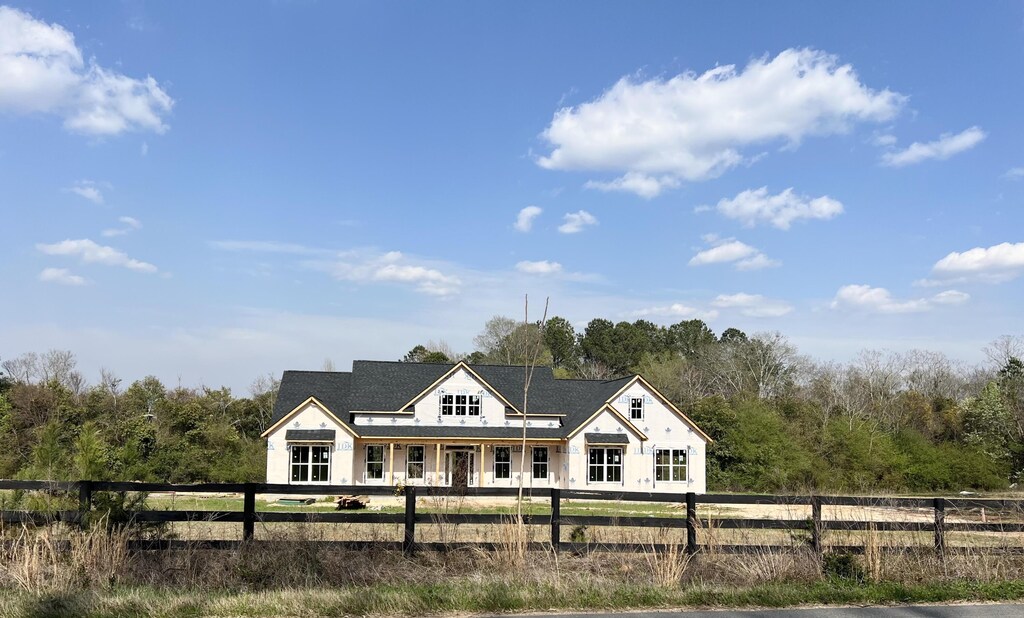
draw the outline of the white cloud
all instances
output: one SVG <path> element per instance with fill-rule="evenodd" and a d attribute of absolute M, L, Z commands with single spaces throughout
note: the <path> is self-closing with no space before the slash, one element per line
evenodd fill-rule
<path fill-rule="evenodd" d="M 863 285 L 847 285 L 840 288 L 830 305 L 832 309 L 854 309 L 874 313 L 892 314 L 922 312 L 930 310 L 936 305 L 950 305 L 961 304 L 969 300 L 970 295 L 956 290 L 947 290 L 928 298 L 924 298 L 901 300 L 894 299 L 888 289 Z"/>
<path fill-rule="evenodd" d="M 522 208 L 518 213 L 514 227 L 517 231 L 524 232 L 529 232 L 532 228 L 534 219 L 542 213 L 542 208 L 533 205 Z"/>
<path fill-rule="evenodd" d="M 147 156 L 149 151 L 149 147 L 148 142 L 143 142 L 141 145 L 140 149 L 140 153 L 143 157 Z"/>
<path fill-rule="evenodd" d="M 455 294 L 460 289 L 461 281 L 457 276 L 443 274 L 439 269 L 413 263 L 397 250 L 380 255 L 365 255 L 360 252 L 348 252 L 342 255 L 342 259 L 327 265 L 328 272 L 337 279 L 362 283 L 367 282 L 386 282 L 412 285 L 416 291 L 435 296 L 447 296 Z"/>
<path fill-rule="evenodd" d="M 119 134 L 126 131 L 145 130 L 162 133 L 168 130 L 163 118 L 171 111 L 174 101 L 153 78 L 135 79 L 100 66 L 93 60 L 86 63 L 70 32 L 58 24 L 48 24 L 14 8 L 0 6 L 0 110 L 20 114 L 48 113 L 62 116 L 66 130 L 96 136 Z"/>
<path fill-rule="evenodd" d="M 240 252 L 244 251 L 249 252 L 280 253 L 284 254 L 307 255 L 329 254 L 334 252 L 323 249 L 318 249 L 295 243 L 289 243 L 274 241 L 253 241 L 219 240 L 208 243 L 212 248 L 225 251 Z"/>
<path fill-rule="evenodd" d="M 951 252 L 934 265 L 933 270 L 943 281 L 959 281 L 974 279 L 995 283 L 1012 280 L 1024 272 L 1024 243 L 1004 243 L 988 247 L 976 247 L 963 252 Z M 923 280 L 922 285 L 933 283 L 933 280 Z"/>
<path fill-rule="evenodd" d="M 681 303 L 673 303 L 673 304 L 661 306 L 654 306 L 633 311 L 632 315 L 638 317 L 667 317 L 685 319 L 715 319 L 719 313 L 715 310 L 704 310 L 686 305 Z"/>
<path fill-rule="evenodd" d="M 45 268 L 38 276 L 39 281 L 43 282 L 74 286 L 81 286 L 88 283 L 86 279 L 80 276 L 72 274 L 69 270 L 61 268 Z"/>
<path fill-rule="evenodd" d="M 521 261 L 516 264 L 516 269 L 521 272 L 528 274 L 549 275 L 562 273 L 563 268 L 560 263 L 544 260 L 540 261 Z"/>
<path fill-rule="evenodd" d="M 871 143 L 876 146 L 883 147 L 890 147 L 895 145 L 898 140 L 893 134 L 875 134 L 872 138 Z"/>
<path fill-rule="evenodd" d="M 846 132 L 857 122 L 883 122 L 895 116 L 906 98 L 889 90 L 875 91 L 863 84 L 850 65 L 840 65 L 836 57 L 813 49 L 787 49 L 771 59 L 764 57 L 752 61 L 740 71 L 733 65 L 718 66 L 699 75 L 689 72 L 666 79 L 656 78 L 645 81 L 626 76 L 593 101 L 558 110 L 541 136 L 551 145 L 551 152 L 536 162 L 546 169 L 610 172 L 620 175 L 615 181 L 590 183 L 591 187 L 609 190 L 629 190 L 648 198 L 681 182 L 711 179 L 749 159 L 742 151 L 749 146 L 780 141 L 795 147 L 805 138 Z"/>
<path fill-rule="evenodd" d="M 37 244 L 35 248 L 48 255 L 53 255 L 77 257 L 84 263 L 96 263 L 111 266 L 118 266 L 127 268 L 138 272 L 153 273 L 157 272 L 157 267 L 152 264 L 131 258 L 121 251 L 108 246 L 102 246 L 89 239 L 69 240 L 51 244 Z"/>
<path fill-rule="evenodd" d="M 67 189 L 68 192 L 74 193 L 98 205 L 104 203 L 104 198 L 98 184 L 94 181 L 90 180 L 81 180 L 76 182 L 73 186 Z"/>
<path fill-rule="evenodd" d="M 739 293 L 728 295 L 719 295 L 710 303 L 716 307 L 726 309 L 736 309 L 744 316 L 757 318 L 780 317 L 789 313 L 793 310 L 792 306 L 782 301 L 767 298 L 762 295 Z"/>
<path fill-rule="evenodd" d="M 123 227 L 103 230 L 102 235 L 105 237 L 112 237 L 125 235 L 135 230 L 141 229 L 142 225 L 139 220 L 128 216 L 123 216 L 118 218 L 118 221 L 123 224 Z"/>
<path fill-rule="evenodd" d="M 1024 178 L 1024 166 L 1019 167 L 1015 167 L 1008 170 L 1004 175 L 1005 178 L 1013 180 L 1016 180 Z"/>
<path fill-rule="evenodd" d="M 737 220 L 750 228 L 758 223 L 767 223 L 779 229 L 788 230 L 794 221 L 805 219 L 829 220 L 844 212 L 843 204 L 828 196 L 813 198 L 796 194 L 791 187 L 775 195 L 770 195 L 766 186 L 758 189 L 746 190 L 731 199 L 725 198 L 719 201 L 716 207 L 721 214 L 731 219 Z M 705 205 L 696 210 L 701 212 L 711 209 Z"/>
<path fill-rule="evenodd" d="M 584 186 L 588 188 L 600 190 L 606 192 L 614 191 L 631 192 L 648 199 L 655 197 L 664 190 L 678 187 L 681 183 L 677 178 L 666 175 L 658 177 L 650 176 L 636 172 L 629 172 L 622 176 L 610 181 L 587 181 Z"/>
<path fill-rule="evenodd" d="M 592 215 L 583 209 L 575 213 L 566 213 L 564 216 L 564 223 L 558 227 L 558 231 L 564 234 L 571 234 L 581 232 L 585 227 L 598 224 L 598 220 Z"/>
<path fill-rule="evenodd" d="M 984 140 L 987 134 L 975 125 L 958 134 L 942 134 L 938 140 L 925 143 L 915 142 L 903 150 L 883 154 L 882 163 L 887 166 L 898 167 L 919 163 L 928 159 L 945 160 L 954 155 L 972 148 Z"/>
<path fill-rule="evenodd" d="M 734 267 L 738 270 L 756 270 L 764 268 L 780 266 L 781 262 L 769 258 L 754 247 L 733 238 L 722 239 L 714 234 L 704 235 L 704 240 L 711 245 L 711 248 L 700 251 L 689 260 L 688 265 L 693 266 L 727 263 L 734 263 Z"/>

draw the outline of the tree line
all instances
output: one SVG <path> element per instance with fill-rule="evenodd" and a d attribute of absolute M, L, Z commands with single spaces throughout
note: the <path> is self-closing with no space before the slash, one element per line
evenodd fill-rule
<path fill-rule="evenodd" d="M 699 319 L 662 326 L 643 320 L 616 323 L 594 318 L 578 333 L 569 321 L 558 316 L 533 324 L 497 315 L 486 322 L 469 353 L 456 353 L 444 341 L 418 344 L 400 360 L 411 362 L 522 364 L 536 355 L 561 378 L 609 379 L 640 372 L 716 440 L 708 449 L 708 485 L 711 490 L 774 491 L 933 491 L 1006 489 L 1018 481 L 1024 467 L 1024 338 L 1005 336 L 986 347 L 987 362 L 973 367 L 939 353 L 866 351 L 848 363 L 821 362 L 805 357 L 780 333 L 747 334 L 731 327 L 718 335 Z M 269 423 L 278 386 L 277 376 L 267 375 L 254 380 L 246 396 L 236 396 L 227 388 L 168 386 L 151 376 L 127 385 L 105 369 L 93 385 L 81 374 L 71 351 L 52 350 L 0 362 L 0 478 L 139 480 L 182 482 L 258 481 L 265 478 L 265 445 L 259 437 Z"/>

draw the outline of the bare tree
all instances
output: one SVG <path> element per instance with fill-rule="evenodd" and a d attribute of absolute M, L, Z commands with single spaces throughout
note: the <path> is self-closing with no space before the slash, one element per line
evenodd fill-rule
<path fill-rule="evenodd" d="M 1024 337 L 1007 335 L 1003 335 L 993 341 L 987 346 L 982 349 L 996 371 L 1002 368 L 1013 358 L 1024 359 Z"/>
<path fill-rule="evenodd" d="M 249 389 L 252 400 L 255 404 L 258 412 L 258 419 L 259 433 L 262 434 L 268 426 L 272 416 L 277 396 L 280 386 L 280 381 L 274 374 L 268 373 L 259 376 L 252 382 Z"/>
<path fill-rule="evenodd" d="M 26 384 L 31 384 L 36 382 L 39 376 L 39 356 L 34 352 L 28 352 L 16 358 L 5 360 L 1 365 L 5 371 L 14 381 Z"/>

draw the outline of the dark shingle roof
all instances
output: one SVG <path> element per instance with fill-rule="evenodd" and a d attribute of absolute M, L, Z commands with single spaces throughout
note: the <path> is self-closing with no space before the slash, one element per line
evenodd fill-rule
<path fill-rule="evenodd" d="M 357 430 L 361 438 L 387 437 L 404 438 L 413 438 L 417 437 L 430 438 L 436 437 L 469 439 L 474 438 L 500 438 L 517 439 L 522 437 L 522 427 L 493 427 L 480 426 L 474 427 L 452 426 L 400 426 L 384 425 L 376 426 L 359 425 Z M 562 428 L 535 428 L 527 427 L 527 438 L 561 438 L 565 433 Z"/>
<path fill-rule="evenodd" d="M 332 429 L 318 429 L 312 430 L 294 429 L 290 429 L 286 431 L 285 439 L 288 441 L 318 441 L 333 442 L 336 435 L 336 431 Z"/>
<path fill-rule="evenodd" d="M 586 442 L 590 444 L 629 444 L 629 436 L 624 433 L 586 433 L 585 436 Z"/>
<path fill-rule="evenodd" d="M 413 363 L 357 360 L 353 362 L 353 372 L 286 371 L 283 375 L 271 423 L 275 423 L 310 397 L 315 397 L 343 421 L 349 422 L 352 411 L 399 411 L 415 397 L 453 368 L 454 364 Z M 556 380 L 550 367 L 537 367 L 532 375 L 527 410 L 528 414 L 563 414 L 561 428 L 529 428 L 530 437 L 564 437 L 584 422 L 633 377 L 614 380 Z M 442 431 L 445 436 L 460 437 L 462 432 L 468 437 L 504 437 L 509 430 L 519 437 L 522 429 L 495 426 L 489 427 L 400 427 L 382 423 L 376 426 L 360 425 L 357 432 L 364 436 L 412 437 L 425 436 Z M 525 373 L 523 366 L 470 365 L 471 369 L 518 409 L 522 410 Z"/>

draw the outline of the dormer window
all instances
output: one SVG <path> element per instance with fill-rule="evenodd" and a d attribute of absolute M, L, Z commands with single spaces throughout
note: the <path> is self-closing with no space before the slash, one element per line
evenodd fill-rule
<path fill-rule="evenodd" d="M 630 400 L 630 420 L 643 420 L 644 416 L 644 399 L 641 397 L 632 397 Z"/>

